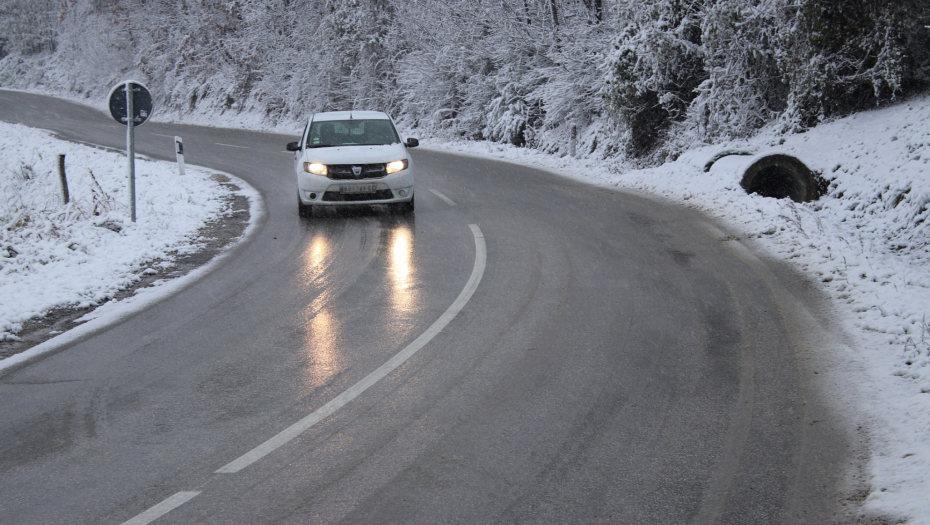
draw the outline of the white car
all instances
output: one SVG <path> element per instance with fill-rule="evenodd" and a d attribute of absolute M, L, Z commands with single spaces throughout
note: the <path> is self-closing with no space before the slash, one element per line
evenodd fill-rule
<path fill-rule="evenodd" d="M 414 211 L 414 165 L 408 149 L 420 144 L 414 137 L 402 142 L 391 118 L 386 113 L 370 111 L 317 112 L 310 119 L 299 142 L 290 142 L 286 150 L 295 152 L 295 168 L 297 175 L 299 214 L 309 216 L 313 206 L 333 206 L 359 204 L 387 204 L 404 213 Z"/>

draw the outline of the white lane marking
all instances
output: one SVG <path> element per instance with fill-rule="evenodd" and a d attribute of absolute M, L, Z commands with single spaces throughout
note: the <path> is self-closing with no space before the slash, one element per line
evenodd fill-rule
<path fill-rule="evenodd" d="M 201 492 L 193 491 L 179 492 L 124 523 L 121 525 L 146 525 L 151 523 L 172 510 L 184 504 L 196 496 Z"/>
<path fill-rule="evenodd" d="M 428 190 L 451 206 L 456 206 L 456 203 L 446 196 L 440 192 L 434 189 L 432 189 Z"/>
<path fill-rule="evenodd" d="M 433 339 L 462 309 L 472 296 L 481 280 L 485 271 L 487 255 L 485 239 L 478 225 L 470 224 L 476 247 L 475 263 L 470 277 L 464 288 L 456 299 L 444 313 L 424 332 L 406 347 L 370 374 L 323 406 L 247 453 L 216 471 L 217 474 L 238 472 L 292 440 L 316 424 L 334 413 L 364 392 L 397 368 Z"/>
<path fill-rule="evenodd" d="M 157 136 L 169 138 L 173 139 L 175 137 L 172 135 L 167 135 L 156 133 L 152 133 L 152 134 Z"/>
<path fill-rule="evenodd" d="M 243 149 L 251 149 L 248 147 L 244 146 L 234 145 L 222 143 L 215 143 L 216 145 L 228 147 Z"/>

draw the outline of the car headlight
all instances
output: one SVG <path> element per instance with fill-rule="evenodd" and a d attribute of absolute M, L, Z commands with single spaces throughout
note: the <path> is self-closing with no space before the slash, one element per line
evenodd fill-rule
<path fill-rule="evenodd" d="M 319 175 L 327 175 L 328 171 L 327 166 L 323 164 L 314 162 L 304 162 L 304 171 L 308 173 Z"/>
<path fill-rule="evenodd" d="M 387 163 L 386 166 L 386 173 L 390 174 L 402 171 L 408 168 L 408 160 L 404 159 L 405 160 L 399 160 Z"/>

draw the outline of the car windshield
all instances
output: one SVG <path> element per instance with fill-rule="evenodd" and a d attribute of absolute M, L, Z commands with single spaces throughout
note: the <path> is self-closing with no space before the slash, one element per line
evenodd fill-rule
<path fill-rule="evenodd" d="M 389 120 L 376 120 L 345 120 L 312 122 L 307 141 L 307 147 L 311 148 L 339 146 L 369 145 L 379 145 L 399 143 L 400 140 L 393 126 Z"/>

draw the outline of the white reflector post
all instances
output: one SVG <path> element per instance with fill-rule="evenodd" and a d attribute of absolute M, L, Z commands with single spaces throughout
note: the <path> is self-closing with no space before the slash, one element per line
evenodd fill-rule
<path fill-rule="evenodd" d="M 174 140 L 177 160 L 178 166 L 179 175 L 184 176 L 185 174 L 185 166 L 183 145 L 182 138 L 178 136 L 174 136 Z"/>

